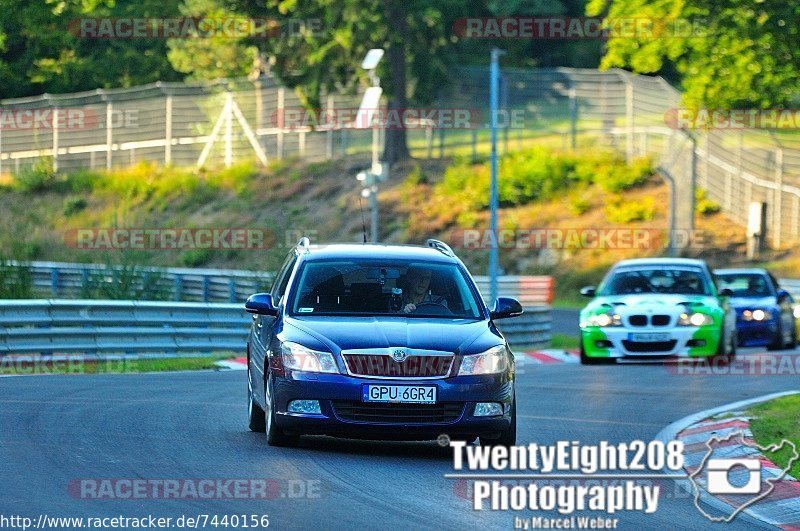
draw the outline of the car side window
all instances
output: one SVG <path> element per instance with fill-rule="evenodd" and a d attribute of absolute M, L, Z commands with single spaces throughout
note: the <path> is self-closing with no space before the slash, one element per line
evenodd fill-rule
<path fill-rule="evenodd" d="M 275 306 L 279 303 L 284 294 L 296 260 L 296 256 L 293 251 L 287 257 L 280 271 L 276 277 L 275 283 L 273 285 L 271 292 Z"/>

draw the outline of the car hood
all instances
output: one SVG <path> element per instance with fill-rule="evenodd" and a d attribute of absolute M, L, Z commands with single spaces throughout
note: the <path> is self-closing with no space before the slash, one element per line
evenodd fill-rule
<path fill-rule="evenodd" d="M 737 309 L 758 308 L 772 308 L 777 307 L 777 303 L 775 297 L 730 297 L 729 302 L 733 308 Z"/>
<path fill-rule="evenodd" d="M 604 307 L 612 306 L 621 313 L 628 313 L 632 310 L 641 311 L 651 310 L 656 311 L 665 311 L 682 309 L 683 305 L 687 304 L 714 307 L 719 307 L 718 300 L 713 296 L 692 295 L 650 294 L 642 294 L 611 296 L 600 296 L 591 301 L 583 311 L 588 312 L 594 312 L 599 311 Z"/>
<path fill-rule="evenodd" d="M 444 319 L 428 320 L 420 318 L 386 317 L 295 317 L 286 319 L 284 331 L 285 340 L 302 342 L 308 342 L 302 336 L 309 336 L 321 344 L 326 350 L 334 352 L 353 349 L 383 348 L 400 347 L 470 354 L 482 351 L 502 343 L 503 339 L 494 325 L 487 321 L 480 321 L 457 319 Z M 312 344 L 307 347 L 315 348 Z"/>

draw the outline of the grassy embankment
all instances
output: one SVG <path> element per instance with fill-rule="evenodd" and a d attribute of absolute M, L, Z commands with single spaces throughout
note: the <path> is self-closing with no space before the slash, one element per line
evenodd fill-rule
<path fill-rule="evenodd" d="M 800 395 L 792 395 L 772 400 L 755 406 L 747 411 L 746 415 L 751 417 L 750 426 L 756 443 L 762 446 L 780 443 L 783 438 L 794 443 L 800 453 Z M 793 455 L 789 448 L 785 447 L 777 452 L 767 452 L 765 455 L 776 464 L 781 467 L 785 467 Z M 800 479 L 800 459 L 797 459 L 788 473 L 796 479 Z"/>
<path fill-rule="evenodd" d="M 84 171 L 55 175 L 44 162 L 18 176 L 5 176 L 0 182 L 0 224 L 7 229 L 0 233 L 0 258 L 169 266 L 209 267 L 275 270 L 298 233 L 309 233 L 316 241 L 359 241 L 361 236 L 360 185 L 353 175 L 369 161 L 356 157 L 334 162 L 306 164 L 296 160 L 276 162 L 264 169 L 245 162 L 228 169 L 159 168 L 147 163 L 108 172 Z M 515 231 L 543 228 L 561 230 L 602 229 L 651 229 L 662 232 L 667 226 L 667 189 L 646 159 L 635 160 L 629 167 L 620 156 L 583 138 L 575 151 L 561 149 L 559 139 L 546 138 L 531 147 L 509 152 L 501 158 L 500 228 Z M 450 243 L 475 274 L 485 274 L 488 261 L 487 248 L 463 248 L 463 229 L 487 229 L 489 175 L 486 157 L 480 152 L 474 162 L 467 154 L 445 159 L 414 160 L 395 166 L 380 194 L 381 239 L 388 242 L 421 243 L 432 236 Z M 645 248 L 582 248 L 568 245 L 557 248 L 535 248 L 522 242 L 501 248 L 501 266 L 507 274 L 551 274 L 556 276 L 556 306 L 579 306 L 583 302 L 576 293 L 580 286 L 597 282 L 612 263 L 626 257 L 660 255 L 665 242 L 656 233 Z M 78 250 L 64 238 L 73 228 L 267 228 L 275 237 L 270 250 L 213 249 L 114 251 Z M 744 248 L 744 230 L 717 211 L 719 207 L 703 199 L 699 205 L 698 228 L 706 233 L 706 247 L 694 253 L 717 263 L 728 262 Z"/>

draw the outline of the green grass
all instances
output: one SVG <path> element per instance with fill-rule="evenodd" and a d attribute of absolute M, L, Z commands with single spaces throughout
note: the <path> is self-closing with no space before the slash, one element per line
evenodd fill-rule
<path fill-rule="evenodd" d="M 756 406 L 747 411 L 747 415 L 751 417 L 750 426 L 756 443 L 763 446 L 780 442 L 784 438 L 794 443 L 800 453 L 800 394 L 778 398 Z M 785 448 L 777 452 L 769 452 L 765 454 L 772 461 L 780 467 L 785 467 L 792 455 L 791 450 Z M 794 478 L 800 478 L 800 458 L 793 465 L 789 472 Z"/>
<path fill-rule="evenodd" d="M 575 349 L 579 348 L 579 337 L 563 334 L 553 334 L 551 338 L 551 348 L 556 349 Z"/>
<path fill-rule="evenodd" d="M 216 354 L 207 356 L 163 358 L 155 359 L 125 359 L 96 361 L 79 359 L 62 361 L 49 362 L 38 356 L 7 357 L 0 359 L 0 374 L 5 375 L 56 374 L 100 374 L 123 373 L 138 373 L 172 371 L 203 370 L 215 368 L 215 362 L 232 358 L 231 354 Z"/>

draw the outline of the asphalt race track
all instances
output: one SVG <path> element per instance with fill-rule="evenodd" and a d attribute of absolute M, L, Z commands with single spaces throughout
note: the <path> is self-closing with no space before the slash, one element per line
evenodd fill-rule
<path fill-rule="evenodd" d="M 279 528 L 495 528 L 510 529 L 514 516 L 529 517 L 531 512 L 475 512 L 455 480 L 442 477 L 453 472 L 451 452 L 433 443 L 383 443 L 305 437 L 298 449 L 269 448 L 263 435 L 249 432 L 246 425 L 246 380 L 245 371 L 111 375 L 31 376 L 0 378 L 0 445 L 2 453 L 0 513 L 31 516 L 153 516 L 269 514 L 270 527 Z M 796 376 L 676 375 L 660 363 L 587 367 L 574 364 L 523 365 L 517 378 L 519 443 L 553 443 L 564 440 L 624 442 L 634 438 L 650 440 L 666 425 L 682 417 L 707 408 L 798 386 Z M 281 488 L 269 500 L 127 499 L 83 499 L 68 487 L 83 478 L 163 479 L 168 478 L 269 478 Z M 712 524 L 701 516 L 687 496 L 674 496 L 669 482 L 655 514 L 617 513 L 621 528 L 634 529 L 752 529 L 755 523 L 739 517 L 731 524 Z M 309 499 L 300 491 L 311 484 L 318 494 Z"/>

